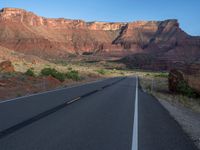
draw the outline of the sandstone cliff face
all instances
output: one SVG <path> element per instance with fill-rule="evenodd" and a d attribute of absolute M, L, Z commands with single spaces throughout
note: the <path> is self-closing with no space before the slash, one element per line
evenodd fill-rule
<path fill-rule="evenodd" d="M 64 58 L 68 57 L 69 53 L 81 54 L 85 52 L 90 52 L 97 54 L 107 53 L 105 55 L 114 54 L 119 57 L 123 57 L 124 55 L 128 55 L 129 64 L 134 67 L 136 61 L 131 61 L 132 59 L 140 61 L 141 56 L 137 55 L 132 55 L 130 54 L 141 53 L 147 56 L 146 60 L 150 59 L 150 63 L 140 62 L 139 65 L 141 68 L 154 69 L 170 69 L 174 64 L 191 63 L 200 57 L 200 38 L 190 36 L 180 29 L 179 24 L 177 20 L 153 21 L 142 21 L 126 23 L 117 23 L 95 22 L 87 22 L 80 20 L 74 20 L 59 18 L 61 19 L 50 19 L 38 16 L 31 12 L 28 12 L 22 9 L 9 8 L 5 8 L 0 11 L 0 45 L 13 50 L 35 55 L 46 58 Z M 148 58 L 148 56 L 153 56 L 152 58 Z"/>
<path fill-rule="evenodd" d="M 22 9 L 10 8 L 3 8 L 1 11 L 0 16 L 0 20 L 2 21 L 6 21 L 11 22 L 22 23 L 35 27 L 41 26 L 40 27 L 56 28 L 61 29 L 59 28 L 70 29 L 79 29 L 100 30 L 106 31 L 109 30 L 118 30 L 122 28 L 126 23 L 114 23 L 96 22 L 86 22 L 82 20 L 73 20 L 61 18 L 55 19 L 50 19 L 38 16 L 31 12 L 28 12 Z"/>
<path fill-rule="evenodd" d="M 126 49 L 130 49 L 134 47 L 141 47 L 141 48 L 148 44 L 153 36 L 154 36 L 158 29 L 158 22 L 146 22 L 140 21 L 138 22 L 128 23 L 124 28 L 122 31 L 122 32 L 118 38 L 114 41 L 114 44 L 120 44 Z"/>
<path fill-rule="evenodd" d="M 120 28 L 125 25 L 122 23 L 114 23 L 92 22 L 88 23 L 80 20 L 58 19 L 49 19 L 42 17 L 40 17 L 30 12 L 20 9 L 6 8 L 1 10 L 0 15 L 0 45 L 12 49 L 26 53 L 29 53 L 41 56 L 48 57 L 52 56 L 65 57 L 69 53 L 81 53 L 85 51 L 94 51 L 111 48 L 115 49 L 119 49 L 118 46 L 112 45 L 112 41 L 118 36 Z"/>

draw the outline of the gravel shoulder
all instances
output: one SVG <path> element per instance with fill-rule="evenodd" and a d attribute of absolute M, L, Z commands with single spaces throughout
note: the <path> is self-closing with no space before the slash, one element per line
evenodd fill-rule
<path fill-rule="evenodd" d="M 177 104 L 170 103 L 170 102 L 165 100 L 159 99 L 160 103 L 168 110 L 172 117 L 181 125 L 183 129 L 190 137 L 194 142 L 196 146 L 200 149 L 200 113 L 192 111 L 189 109 Z"/>

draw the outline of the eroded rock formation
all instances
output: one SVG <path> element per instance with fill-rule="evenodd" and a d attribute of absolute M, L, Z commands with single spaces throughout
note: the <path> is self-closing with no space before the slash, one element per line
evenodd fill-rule
<path fill-rule="evenodd" d="M 119 58 L 128 55 L 128 58 L 123 59 L 125 63 L 132 67 L 136 66 L 135 60 L 141 62 L 138 62 L 140 68 L 163 70 L 170 69 L 176 65 L 178 66 L 185 63 L 189 64 L 200 58 L 200 38 L 191 36 L 180 29 L 178 21 L 174 19 L 162 21 L 143 21 L 124 23 L 89 22 L 86 22 L 82 20 L 73 20 L 60 18 L 58 19 L 50 19 L 38 16 L 31 12 L 28 12 L 22 9 L 8 8 L 3 8 L 0 13 L 0 45 L 7 48 L 27 54 L 30 54 L 45 58 L 67 58 L 70 53 L 77 54 L 82 54 L 87 52 L 103 56 L 103 54 L 107 55 L 113 55 L 119 57 Z M 134 55 L 138 53 L 143 56 L 138 55 Z M 149 60 L 146 63 L 145 60 Z M 143 58 L 144 55 L 145 61 Z"/>
<path fill-rule="evenodd" d="M 14 67 L 10 61 L 4 61 L 0 63 L 0 72 L 14 72 L 15 71 Z"/>

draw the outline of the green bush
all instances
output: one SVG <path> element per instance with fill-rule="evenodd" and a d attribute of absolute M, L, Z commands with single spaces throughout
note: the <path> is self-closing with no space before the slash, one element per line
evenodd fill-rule
<path fill-rule="evenodd" d="M 154 77 L 157 77 L 168 78 L 169 74 L 167 73 L 158 73 L 160 74 L 155 74 Z"/>
<path fill-rule="evenodd" d="M 56 69 L 52 68 L 45 68 L 41 70 L 41 75 L 46 76 L 51 76 L 61 81 L 62 83 L 65 79 L 65 74 L 57 71 Z"/>
<path fill-rule="evenodd" d="M 72 67 L 68 67 L 68 70 L 72 70 Z"/>
<path fill-rule="evenodd" d="M 41 75 L 46 76 L 48 76 L 52 75 L 52 76 L 56 74 L 57 72 L 57 70 L 53 68 L 45 68 L 41 70 Z"/>
<path fill-rule="evenodd" d="M 25 73 L 25 75 L 34 77 L 35 75 L 34 71 L 32 70 L 34 69 L 28 69 Z"/>
<path fill-rule="evenodd" d="M 93 52 L 83 52 L 82 55 L 93 55 L 95 53 Z"/>
<path fill-rule="evenodd" d="M 78 71 L 72 70 L 70 70 L 70 71 L 66 73 L 66 77 L 69 79 L 76 80 L 76 81 L 81 79 L 80 75 L 79 75 Z"/>
<path fill-rule="evenodd" d="M 108 72 L 107 71 L 103 69 L 98 69 L 100 70 L 95 70 L 100 74 L 104 75 Z"/>
<path fill-rule="evenodd" d="M 150 76 L 150 74 L 148 73 L 146 74 L 144 75 L 146 76 Z"/>
<path fill-rule="evenodd" d="M 177 86 L 177 91 L 182 94 L 189 97 L 193 97 L 193 98 L 198 96 L 196 92 L 190 87 L 189 86 L 186 81 L 180 81 Z"/>
<path fill-rule="evenodd" d="M 64 78 L 66 78 L 64 73 L 58 72 L 53 76 L 53 77 L 57 79 L 62 82 L 66 79 Z"/>

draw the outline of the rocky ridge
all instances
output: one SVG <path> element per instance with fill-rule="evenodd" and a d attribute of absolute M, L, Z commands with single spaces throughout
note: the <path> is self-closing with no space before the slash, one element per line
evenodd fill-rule
<path fill-rule="evenodd" d="M 186 63 L 189 64 L 200 58 L 200 37 L 194 37 L 187 34 L 181 29 L 177 20 L 173 19 L 162 21 L 142 21 L 123 23 L 91 22 L 86 22 L 82 20 L 74 20 L 61 18 L 55 19 L 47 18 L 38 16 L 35 14 L 22 9 L 10 8 L 5 8 L 0 11 L 0 45 L 7 48 L 27 54 L 34 55 L 45 58 L 54 58 L 64 59 L 68 58 L 70 54 L 81 55 L 88 52 L 94 55 L 99 55 L 103 56 L 115 55 L 115 57 L 121 58 L 125 56 L 125 63 L 132 67 L 132 68 L 137 67 L 148 69 L 164 70 L 168 70 L 175 64 L 178 66 Z"/>

